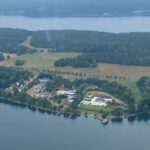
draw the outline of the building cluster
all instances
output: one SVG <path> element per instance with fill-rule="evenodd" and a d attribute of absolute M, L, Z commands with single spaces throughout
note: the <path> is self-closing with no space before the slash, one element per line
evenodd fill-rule
<path fill-rule="evenodd" d="M 29 84 L 37 77 L 32 77 L 34 78 L 30 78 L 27 80 L 23 80 L 25 81 L 18 82 L 7 88 L 6 87 L 6 92 L 8 92 L 12 94 L 13 94 L 16 89 L 18 92 L 22 92 L 27 89 L 28 89 Z"/>
<path fill-rule="evenodd" d="M 60 89 L 56 91 L 51 92 L 47 91 L 47 85 L 48 81 L 50 84 L 50 79 L 48 78 L 41 78 L 43 79 L 38 79 L 39 82 L 26 92 L 29 94 L 29 95 L 37 98 L 43 98 L 50 99 L 56 96 L 59 96 L 63 98 L 60 100 L 65 100 L 69 103 L 72 103 L 73 102 L 76 95 L 76 90 L 60 90 Z"/>
<path fill-rule="evenodd" d="M 41 98 L 47 98 L 51 95 L 50 94 L 46 89 L 46 86 L 49 81 L 49 78 L 42 78 L 44 79 L 39 79 L 39 83 L 33 86 L 32 91 L 34 97 Z"/>
<path fill-rule="evenodd" d="M 20 82 L 18 82 L 14 85 L 6 89 L 6 91 L 13 94 L 15 90 L 19 90 L 17 91 L 22 92 L 26 90 L 27 90 L 27 93 L 31 96 L 38 98 L 46 98 L 48 99 L 54 97 L 52 96 L 57 96 L 62 98 L 60 99 L 69 102 L 67 103 L 72 103 L 75 99 L 77 96 L 76 89 L 70 89 L 64 90 L 66 89 L 60 89 L 52 93 L 48 91 L 47 90 L 47 83 L 51 82 L 49 78 L 46 78 L 38 79 L 38 83 L 35 85 L 30 89 L 27 88 L 29 88 L 29 84 L 36 79 L 38 78 L 36 77 L 34 77 L 27 80 Z M 112 104 L 115 99 L 113 97 L 109 96 L 104 96 L 99 94 L 92 94 L 94 95 L 89 95 L 85 96 L 83 100 L 82 100 L 80 104 L 89 105 L 98 106 L 102 106 L 106 107 L 108 104 Z M 54 94 L 56 95 L 53 95 Z"/>
<path fill-rule="evenodd" d="M 66 100 L 70 103 L 72 103 L 74 100 L 76 96 L 76 90 L 58 90 L 57 92 L 57 96 L 62 96 L 60 95 L 66 96 L 67 99 Z"/>
<path fill-rule="evenodd" d="M 110 104 L 115 100 L 110 96 L 99 96 L 89 95 L 85 97 L 81 102 L 81 104 L 89 105 L 98 106 L 105 106 L 106 107 L 108 103 Z"/>
<path fill-rule="evenodd" d="M 8 93 L 9 93 L 13 94 L 14 92 L 14 87 L 12 86 L 8 88 L 7 87 L 5 91 Z"/>

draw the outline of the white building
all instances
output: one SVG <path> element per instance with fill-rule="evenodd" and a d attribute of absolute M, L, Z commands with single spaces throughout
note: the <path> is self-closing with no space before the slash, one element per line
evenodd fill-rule
<path fill-rule="evenodd" d="M 112 103 L 113 102 L 113 98 L 110 96 L 101 96 L 101 100 L 102 99 L 107 103 Z"/>
<path fill-rule="evenodd" d="M 50 79 L 48 78 L 43 78 L 38 80 L 41 81 L 39 82 L 46 83 L 50 81 Z"/>
<path fill-rule="evenodd" d="M 112 103 L 113 102 L 113 98 L 109 96 L 95 96 L 91 95 L 86 97 L 82 100 L 84 101 L 81 101 L 81 104 L 89 105 L 100 106 L 105 106 L 106 108 L 107 104 L 108 103 Z"/>
<path fill-rule="evenodd" d="M 108 105 L 104 102 L 98 101 L 87 101 L 83 100 L 81 103 L 81 104 L 88 105 L 98 106 L 102 106 L 106 107 Z"/>
<path fill-rule="evenodd" d="M 76 95 L 76 90 L 61 90 L 57 91 L 57 93 L 58 97 L 60 95 L 65 95 L 67 97 L 67 101 L 70 103 L 72 103 L 73 102 Z"/>
<path fill-rule="evenodd" d="M 76 93 L 76 91 L 74 90 L 59 90 L 58 92 L 57 90 L 57 95 L 75 95 Z"/>

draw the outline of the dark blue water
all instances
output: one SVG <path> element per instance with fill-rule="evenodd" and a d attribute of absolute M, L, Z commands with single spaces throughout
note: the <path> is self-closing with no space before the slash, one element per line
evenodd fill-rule
<path fill-rule="evenodd" d="M 11 150 L 9 149 L 16 150 L 150 150 L 150 141 L 149 143 L 150 136 L 150 121 L 142 121 L 144 120 L 139 121 L 129 122 L 125 120 L 121 123 L 110 123 L 107 125 L 101 125 L 100 121 L 96 120 L 93 118 L 88 118 L 80 117 L 75 120 L 65 119 L 62 115 L 61 117 L 45 114 L 38 112 L 39 111 L 34 112 L 26 108 L 22 108 L 4 104 L 0 104 L 0 150 Z"/>

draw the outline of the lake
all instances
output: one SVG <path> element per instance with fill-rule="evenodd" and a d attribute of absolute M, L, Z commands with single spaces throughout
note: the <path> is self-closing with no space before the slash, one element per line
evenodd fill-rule
<path fill-rule="evenodd" d="M 2 27 L 9 28 L 18 28 L 30 30 L 58 30 L 67 29 L 86 30 L 96 31 L 113 32 L 117 33 L 120 32 L 150 32 L 150 17 L 115 17 L 89 18 L 82 17 L 80 18 L 31 18 L 19 16 L 0 16 L 0 28 L 4 28 Z"/>
<path fill-rule="evenodd" d="M 26 108 L 22 108 L 17 106 L 13 106 L 6 104 L 0 103 L 0 149 L 3 150 L 56 150 L 150 150 L 150 141 L 149 143 L 150 136 L 150 121 L 137 120 L 133 122 L 129 122 L 125 120 L 121 123 L 110 123 L 106 125 L 101 125 L 100 121 L 90 117 L 89 118 L 79 117 L 77 119 L 73 120 L 65 118 L 62 116 L 57 116 L 45 114 L 38 112 L 39 111 L 34 112 Z"/>

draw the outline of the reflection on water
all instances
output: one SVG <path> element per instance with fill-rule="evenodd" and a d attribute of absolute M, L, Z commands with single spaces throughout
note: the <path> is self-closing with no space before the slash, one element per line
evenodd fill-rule
<path fill-rule="evenodd" d="M 21 108 L 27 110 L 29 110 L 33 112 L 38 112 L 42 114 L 46 114 L 56 116 L 63 116 L 64 118 L 73 119 L 78 119 L 76 118 L 81 116 L 79 114 L 75 115 L 77 114 L 73 114 L 71 118 L 70 115 L 67 113 L 60 112 L 49 110 L 44 110 L 42 109 L 29 106 L 26 106 L 22 104 L 18 104 L 12 103 L 14 102 L 0 100 L 0 104 L 4 104 L 12 107 L 13 108 Z M 117 123 L 120 124 L 125 120 L 127 120 L 129 122 L 135 122 L 133 121 L 144 122 L 142 121 L 146 122 L 150 121 L 150 114 L 140 114 L 136 115 L 133 115 L 128 117 L 128 118 L 117 117 L 113 117 L 109 120 L 113 123 Z M 89 117 L 87 115 L 83 116 L 85 117 L 85 119 Z M 95 119 L 97 119 L 96 117 Z M 94 116 L 93 117 L 94 119 Z"/>
<path fill-rule="evenodd" d="M 53 115 L 53 112 L 39 112 L 39 110 L 30 108 L 32 107 L 25 107 L 15 106 L 14 104 L 2 103 L 1 101 L 0 106 L 0 149 L 5 150 L 13 149 L 16 150 L 34 150 L 32 149 L 39 150 L 43 149 L 46 150 L 95 150 L 99 149 L 106 150 L 141 150 L 149 150 L 150 146 L 150 141 L 149 143 L 150 135 L 150 117 L 143 118 L 140 116 L 130 119 L 118 120 L 119 122 L 114 121 L 110 121 L 107 125 L 102 125 L 99 120 L 92 117 L 85 118 L 84 116 L 78 117 L 76 119 L 72 119 L 65 117 L 61 114 L 57 114 Z"/>

